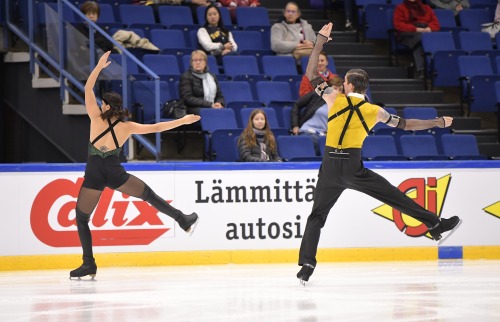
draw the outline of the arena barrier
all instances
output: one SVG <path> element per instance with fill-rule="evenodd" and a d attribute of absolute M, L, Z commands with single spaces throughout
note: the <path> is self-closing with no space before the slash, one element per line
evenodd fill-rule
<path fill-rule="evenodd" d="M 91 219 L 95 257 L 100 267 L 113 266 L 296 262 L 301 239 L 312 204 L 319 163 L 242 163 L 181 162 L 175 163 L 125 163 L 126 170 L 141 178 L 158 194 L 186 213 L 197 212 L 201 218 L 195 233 L 191 238 L 167 216 L 159 213 L 144 201 L 106 189 Z M 362 261 L 431 260 L 452 258 L 475 259 L 500 259 L 500 197 L 498 185 L 500 181 L 500 161 L 433 161 L 428 162 L 365 162 L 366 166 L 379 173 L 421 205 L 443 217 L 458 215 L 464 220 L 461 226 L 441 247 L 427 235 L 423 224 L 370 197 L 355 191 L 345 191 L 330 213 L 321 237 L 318 261 Z M 74 268 L 81 264 L 81 250 L 76 229 L 74 208 L 84 172 L 84 164 L 16 164 L 0 165 L 2 208 L 0 270 Z"/>

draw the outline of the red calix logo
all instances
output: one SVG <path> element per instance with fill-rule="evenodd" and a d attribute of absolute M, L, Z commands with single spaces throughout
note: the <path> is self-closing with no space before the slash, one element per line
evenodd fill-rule
<path fill-rule="evenodd" d="M 126 200 L 111 203 L 114 191 L 110 189 L 105 189 L 91 219 L 91 224 L 98 229 L 92 231 L 94 246 L 148 245 L 169 230 L 158 216 L 158 211 L 147 202 L 135 199 L 130 201 Z M 76 208 L 76 200 L 84 178 L 80 178 L 75 182 L 65 179 L 58 179 L 51 182 L 41 189 L 35 198 L 31 209 L 30 220 L 32 230 L 37 238 L 46 245 L 54 247 L 75 247 L 80 246 L 76 225 L 76 218 L 70 219 L 69 214 Z M 62 205 L 57 210 L 56 225 L 62 228 L 75 227 L 71 230 L 58 230 L 53 227 L 55 221 L 49 219 L 50 212 L 59 199 L 69 196 L 75 199 Z M 113 208 L 110 225 L 116 229 L 99 229 L 108 223 L 107 212 Z M 134 211 L 139 213 L 133 218 L 127 220 L 126 215 L 128 207 L 135 207 Z M 130 196 L 122 195 L 125 200 Z M 147 228 L 138 228 L 147 224 Z"/>
<path fill-rule="evenodd" d="M 423 178 L 413 178 L 406 180 L 399 185 L 398 189 L 414 200 L 419 205 L 440 217 L 451 179 L 451 173 L 441 178 L 428 177 L 427 181 Z M 394 222 L 397 227 L 400 231 L 404 231 L 406 235 L 413 237 L 421 236 L 427 233 L 427 227 L 419 221 L 393 208 L 386 204 L 371 210 L 376 214 Z M 429 234 L 426 236 L 430 238 Z"/>

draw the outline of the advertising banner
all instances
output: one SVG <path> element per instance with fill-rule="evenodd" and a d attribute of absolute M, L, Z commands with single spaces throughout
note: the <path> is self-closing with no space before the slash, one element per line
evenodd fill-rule
<path fill-rule="evenodd" d="M 313 163 L 294 167 L 289 164 L 271 167 L 210 165 L 204 162 L 175 166 L 147 165 L 136 167 L 127 164 L 128 171 L 143 180 L 161 197 L 185 213 L 196 212 L 201 219 L 194 235 L 190 237 L 169 218 L 144 201 L 105 188 L 90 221 L 95 253 L 123 252 L 231 250 L 298 249 L 308 216 L 311 211 L 319 164 Z M 2 215 L 0 256 L 59 254 L 73 254 L 81 252 L 75 221 L 75 209 L 78 193 L 83 180 L 83 168 L 63 167 L 55 171 L 48 166 L 48 171 L 0 171 L 2 203 Z M 497 186 L 500 181 L 500 168 L 432 167 L 415 168 L 386 166 L 373 169 L 423 207 L 443 217 L 458 215 L 463 219 L 462 227 L 445 242 L 450 246 L 500 245 L 500 197 Z M 379 201 L 359 192 L 346 190 L 332 209 L 324 228 L 319 246 L 326 248 L 435 246 L 436 242 L 430 239 L 423 224 Z"/>

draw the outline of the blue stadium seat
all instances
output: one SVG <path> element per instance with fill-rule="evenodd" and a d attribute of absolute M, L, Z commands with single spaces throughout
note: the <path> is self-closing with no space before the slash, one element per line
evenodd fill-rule
<path fill-rule="evenodd" d="M 264 34 L 258 31 L 253 31 L 233 30 L 232 33 L 235 40 L 238 46 L 238 52 L 242 55 L 259 56 L 274 55 L 274 53 L 267 44 L 268 41 L 263 40 Z"/>
<path fill-rule="evenodd" d="M 155 117 L 156 113 L 155 108 L 155 92 L 154 90 L 155 86 L 154 81 L 134 81 L 132 84 L 132 99 L 135 104 L 137 108 L 137 111 L 133 111 L 137 118 L 139 122 L 144 123 L 153 123 L 156 121 Z M 163 81 L 160 81 L 160 110 L 165 102 L 172 100 L 172 97 L 167 83 Z"/>
<path fill-rule="evenodd" d="M 185 6 L 158 6 L 158 12 L 159 20 L 160 24 L 170 29 L 176 26 L 193 26 L 199 28 L 199 26 L 194 23 L 191 11 L 189 7 Z"/>
<path fill-rule="evenodd" d="M 399 161 L 408 160 L 405 156 L 398 154 L 396 144 L 393 136 L 389 135 L 372 135 L 366 137 L 363 144 L 362 151 L 362 157 L 364 160 L 379 161 Z"/>
<path fill-rule="evenodd" d="M 154 14 L 152 6 L 141 6 L 129 4 L 123 4 L 119 6 L 119 22 L 120 22 L 130 27 L 135 24 L 138 24 L 146 26 L 149 25 L 155 25 L 156 23 Z"/>
<path fill-rule="evenodd" d="M 494 91 L 494 83 L 500 80 L 500 75 L 494 75 L 491 63 L 489 58 L 484 56 L 461 56 L 458 60 L 459 66 L 458 66 L 461 83 L 461 89 L 462 107 L 466 102 L 468 106 L 468 113 L 475 112 L 497 112 L 495 95 L 491 95 Z"/>
<path fill-rule="evenodd" d="M 419 119 L 424 120 L 433 119 L 439 116 L 438 115 L 436 108 L 432 107 L 406 107 L 404 108 L 403 109 L 403 117 L 407 119 Z"/>
<path fill-rule="evenodd" d="M 236 139 L 241 135 L 243 129 L 219 129 L 212 132 L 211 136 L 212 148 L 212 160 L 219 162 L 234 162 L 239 160 L 239 156 Z"/>
<path fill-rule="evenodd" d="M 249 27 L 269 27 L 271 26 L 269 18 L 269 14 L 267 8 L 262 6 L 263 7 L 246 7 L 242 6 L 236 8 L 236 18 L 237 26 L 242 29 L 245 29 Z"/>
<path fill-rule="evenodd" d="M 425 76 L 431 79 L 432 87 L 437 86 L 452 86 L 454 87 L 459 85 L 458 64 L 458 58 L 467 54 L 464 50 L 460 50 L 456 49 L 455 42 L 453 38 L 453 34 L 449 32 L 434 32 L 430 33 L 422 33 L 422 46 L 425 56 L 426 71 Z"/>
<path fill-rule="evenodd" d="M 407 157 L 411 160 L 447 160 L 447 157 L 438 153 L 437 147 L 435 139 L 432 135 L 402 135 L 399 139 L 403 155 Z"/>
<path fill-rule="evenodd" d="M 486 156 L 480 154 L 478 146 L 476 137 L 474 135 L 466 134 L 446 134 L 441 137 L 442 145 L 443 149 L 443 153 L 450 158 L 456 160 L 483 160 L 487 159 Z"/>
<path fill-rule="evenodd" d="M 281 158 L 286 161 L 321 160 L 320 158 L 316 156 L 314 145 L 312 139 L 308 136 L 278 136 L 277 138 L 278 152 Z"/>
<path fill-rule="evenodd" d="M 233 78 L 239 75 L 261 75 L 256 58 L 252 56 L 239 56 L 231 55 L 229 56 L 224 56 L 222 59 L 222 64 L 225 74 Z"/>
<path fill-rule="evenodd" d="M 263 56 L 261 62 L 262 60 L 262 68 L 263 74 L 272 78 L 272 77 L 280 75 L 298 75 L 295 59 L 291 56 Z"/>
<path fill-rule="evenodd" d="M 180 75 L 181 73 L 179 68 L 178 61 L 177 57 L 173 55 L 163 55 L 149 54 L 145 54 L 142 59 L 144 64 L 158 75 Z"/>
<path fill-rule="evenodd" d="M 400 143 L 400 137 L 404 135 L 408 135 L 412 133 L 398 128 L 388 127 L 386 128 L 380 128 L 375 131 L 374 130 L 374 135 L 392 135 L 396 144 L 396 147 L 398 151 L 398 154 L 403 155 Z"/>
<path fill-rule="evenodd" d="M 482 24 L 489 23 L 493 20 L 490 12 L 486 9 L 474 9 L 470 8 L 466 10 L 461 10 L 458 15 L 459 24 L 463 27 L 470 31 L 481 31 Z"/>
<path fill-rule="evenodd" d="M 233 130 L 238 128 L 234 111 L 231 109 L 226 108 L 222 109 L 202 108 L 200 111 L 201 120 L 200 121 L 202 130 L 206 133 L 204 134 L 205 140 L 205 155 L 211 160 L 213 157 L 212 151 L 213 153 L 212 135 L 216 130 L 220 130 L 222 129 L 226 130 L 231 129 Z"/>
<path fill-rule="evenodd" d="M 386 15 L 387 10 L 394 10 L 395 6 L 394 4 L 369 4 L 364 7 L 364 14 L 363 16 L 365 20 L 362 27 L 363 37 L 365 39 L 386 39 L 388 30 L 392 27 L 387 24 Z"/>

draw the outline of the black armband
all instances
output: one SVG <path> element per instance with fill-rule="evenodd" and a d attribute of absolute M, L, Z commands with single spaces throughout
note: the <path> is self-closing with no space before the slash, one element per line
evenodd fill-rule
<path fill-rule="evenodd" d="M 399 128 L 403 129 L 403 131 L 406 127 L 406 119 L 400 117 L 399 120 L 399 121 L 396 127 Z"/>

